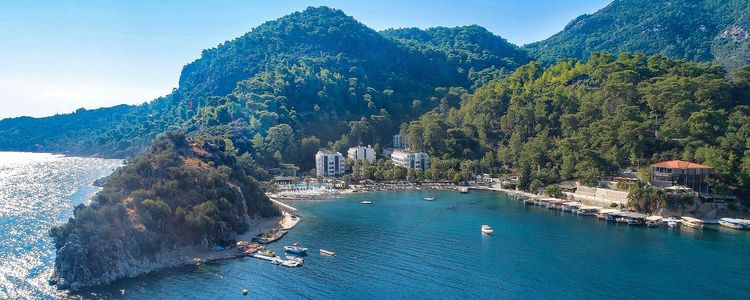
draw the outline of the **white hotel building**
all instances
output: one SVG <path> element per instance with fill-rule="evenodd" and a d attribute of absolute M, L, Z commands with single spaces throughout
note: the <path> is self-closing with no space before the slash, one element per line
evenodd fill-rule
<path fill-rule="evenodd" d="M 344 174 L 344 170 L 345 164 L 343 155 L 341 153 L 329 150 L 321 150 L 316 153 L 315 157 L 316 161 L 316 168 L 317 176 L 331 177 L 335 177 L 340 176 Z"/>
<path fill-rule="evenodd" d="M 366 147 L 360 146 L 349 148 L 347 152 L 347 158 L 354 160 L 363 160 L 372 163 L 375 159 L 375 150 L 369 145 Z"/>
<path fill-rule="evenodd" d="M 407 150 L 395 149 L 391 155 L 391 159 L 395 165 L 400 165 L 410 169 L 418 169 L 425 170 L 429 168 L 429 157 L 426 153 L 422 152 L 415 152 Z"/>

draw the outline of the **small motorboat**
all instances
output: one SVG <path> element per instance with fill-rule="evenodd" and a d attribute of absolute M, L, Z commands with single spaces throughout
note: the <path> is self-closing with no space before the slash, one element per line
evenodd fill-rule
<path fill-rule="evenodd" d="M 273 251 L 266 249 L 262 249 L 257 251 L 257 254 L 260 255 L 268 257 L 276 257 L 276 255 Z"/>
<path fill-rule="evenodd" d="M 436 198 L 430 196 L 428 197 L 424 197 L 423 199 L 427 201 L 432 201 Z"/>
<path fill-rule="evenodd" d="M 303 265 L 304 263 L 304 259 L 294 256 L 286 256 L 286 260 L 282 262 L 282 266 L 283 265 L 287 267 L 298 267 Z"/>
<path fill-rule="evenodd" d="M 494 232 L 493 228 L 491 226 L 487 225 L 482 225 L 481 228 L 481 232 L 484 234 L 488 235 L 492 235 Z"/>
<path fill-rule="evenodd" d="M 281 264 L 285 261 L 282 258 L 277 256 L 278 257 L 274 257 L 273 261 L 272 259 L 271 262 L 272 264 L 277 265 Z"/>
<path fill-rule="evenodd" d="M 297 243 L 293 244 L 295 245 L 285 246 L 284 247 L 285 252 L 296 254 L 305 254 L 308 248 L 302 247 Z"/>
<path fill-rule="evenodd" d="M 334 251 L 323 249 L 321 247 L 320 252 L 322 254 L 328 256 L 334 256 L 337 254 Z"/>
<path fill-rule="evenodd" d="M 242 292 L 242 294 L 246 296 L 247 294 L 248 296 L 248 290 L 247 289 L 243 289 Z"/>
<path fill-rule="evenodd" d="M 364 200 L 359 203 L 363 204 L 372 204 L 373 202 L 369 200 Z"/>

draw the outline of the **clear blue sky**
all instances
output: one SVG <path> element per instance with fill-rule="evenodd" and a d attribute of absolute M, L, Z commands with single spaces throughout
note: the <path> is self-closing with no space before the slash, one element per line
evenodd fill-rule
<path fill-rule="evenodd" d="M 543 39 L 559 31 L 573 18 L 584 13 L 591 13 L 607 5 L 611 0 L 561 0 L 429 1 L 407 0 L 365 1 L 268 1 L 195 1 L 191 0 L 131 1 L 4 1 L 0 13 L 0 118 L 28 115 L 41 116 L 70 112 L 80 107 L 95 108 L 125 103 L 142 103 L 168 93 L 176 86 L 182 66 L 198 58 L 202 50 L 243 34 L 259 24 L 308 7 L 324 5 L 340 9 L 372 28 L 379 30 L 387 28 L 449 26 L 478 24 L 518 45 Z"/>

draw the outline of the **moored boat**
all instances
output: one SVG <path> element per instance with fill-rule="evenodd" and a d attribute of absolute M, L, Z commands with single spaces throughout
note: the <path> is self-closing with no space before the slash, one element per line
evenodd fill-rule
<path fill-rule="evenodd" d="M 599 211 L 600 207 L 592 206 L 581 206 L 576 210 L 576 214 L 584 216 L 593 216 L 597 215 L 598 211 Z"/>
<path fill-rule="evenodd" d="M 719 224 L 724 227 L 741 230 L 746 229 L 750 229 L 750 227 L 746 226 L 744 220 L 731 218 L 722 218 L 719 220 Z"/>
<path fill-rule="evenodd" d="M 645 225 L 648 227 L 658 227 L 661 223 L 662 218 L 661 216 L 657 216 L 653 215 L 655 216 L 650 216 L 646 218 Z"/>
<path fill-rule="evenodd" d="M 685 226 L 697 229 L 702 229 L 704 226 L 704 221 L 696 218 L 690 217 L 682 217 L 682 222 Z"/>
<path fill-rule="evenodd" d="M 492 235 L 494 233 L 494 229 L 491 226 L 487 225 L 482 225 L 481 228 L 481 232 L 484 234 L 488 235 Z"/>
<path fill-rule="evenodd" d="M 468 187 L 459 187 L 458 189 L 460 193 L 464 194 L 468 193 L 469 190 Z"/>
<path fill-rule="evenodd" d="M 582 206 L 582 204 L 578 202 L 566 202 L 562 204 L 562 208 L 561 210 L 565 212 L 573 212 L 577 211 L 578 208 Z"/>

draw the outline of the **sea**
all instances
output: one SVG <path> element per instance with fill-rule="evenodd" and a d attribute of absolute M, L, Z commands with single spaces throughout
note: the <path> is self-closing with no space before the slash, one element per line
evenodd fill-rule
<path fill-rule="evenodd" d="M 94 180 L 111 172 L 122 161 L 58 156 L 46 154 L 0 154 L 0 230 L 0 298 L 185 299 L 603 299 L 667 299 L 750 299 L 750 233 L 711 225 L 702 230 L 632 227 L 522 204 L 499 192 L 475 191 L 465 194 L 452 191 L 400 191 L 342 195 L 331 199 L 286 202 L 298 209 L 303 220 L 281 240 L 268 247 L 279 254 L 284 246 L 297 242 L 310 249 L 302 267 L 290 269 L 253 258 L 243 258 L 168 269 L 76 293 L 60 292 L 46 284 L 54 261 L 53 245 L 47 235 L 48 228 L 68 219 L 74 206 L 87 201 L 98 189 L 90 185 Z M 493 236 L 482 235 L 480 229 L 483 224 L 491 225 L 495 231 Z M 321 256 L 320 248 L 336 251 L 336 257 Z M 372 205 L 359 204 L 363 200 L 372 200 Z M 422 200 L 430 195 L 435 201 Z M 25 159 L 7 159 L 8 155 Z"/>

